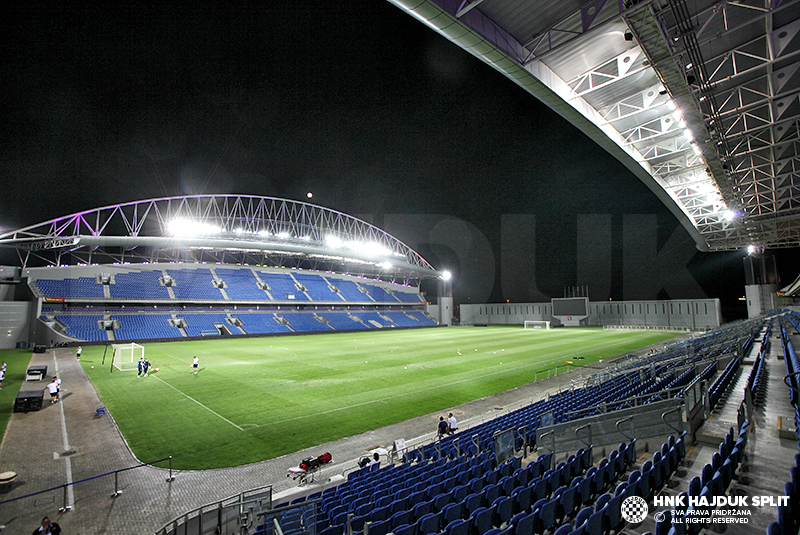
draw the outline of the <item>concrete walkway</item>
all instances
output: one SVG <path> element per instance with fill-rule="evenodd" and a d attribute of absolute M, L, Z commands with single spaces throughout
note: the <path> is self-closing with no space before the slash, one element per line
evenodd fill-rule
<path fill-rule="evenodd" d="M 0 449 L 0 472 L 13 471 L 19 474 L 11 490 L 0 495 L 0 502 L 57 487 L 57 490 L 0 505 L 0 524 L 5 525 L 7 533 L 29 534 L 46 514 L 61 524 L 65 535 L 122 534 L 140 535 L 153 532 L 167 522 L 194 509 L 257 487 L 272 485 L 275 493 L 291 489 L 297 484 L 286 476 L 287 469 L 298 464 L 301 459 L 327 451 L 333 454 L 334 463 L 319 473 L 318 480 L 341 474 L 355 466 L 355 462 L 377 446 L 391 447 L 395 439 L 404 438 L 409 445 L 431 441 L 439 415 L 450 410 L 458 417 L 460 429 L 464 429 L 539 399 L 572 382 L 582 385 L 598 369 L 587 367 L 428 415 L 275 459 L 234 468 L 174 472 L 175 480 L 168 483 L 169 470 L 146 466 L 118 473 L 116 479 L 113 472 L 141 464 L 132 454 L 110 415 L 98 417 L 94 411 L 104 405 L 70 349 L 58 349 L 32 355 L 31 365 L 47 365 L 50 377 L 56 372 L 62 379 L 62 403 L 50 404 L 47 398 L 41 411 L 13 414 Z M 47 381 L 34 384 L 31 389 L 44 388 Z M 65 505 L 72 507 L 67 512 L 58 512 Z M 65 483 L 80 482 L 74 485 L 64 488 Z"/>

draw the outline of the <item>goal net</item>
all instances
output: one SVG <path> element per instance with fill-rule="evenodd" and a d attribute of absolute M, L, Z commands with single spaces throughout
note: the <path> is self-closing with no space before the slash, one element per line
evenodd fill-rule
<path fill-rule="evenodd" d="M 531 321 L 526 320 L 524 323 L 524 329 L 528 330 L 529 329 L 541 329 L 550 330 L 550 321 L 538 320 L 529 320 Z"/>
<path fill-rule="evenodd" d="M 137 370 L 137 364 L 139 359 L 145 356 L 144 346 L 134 343 L 129 343 L 127 344 L 116 344 L 112 345 L 113 353 L 113 366 L 122 371 L 126 371 Z"/>

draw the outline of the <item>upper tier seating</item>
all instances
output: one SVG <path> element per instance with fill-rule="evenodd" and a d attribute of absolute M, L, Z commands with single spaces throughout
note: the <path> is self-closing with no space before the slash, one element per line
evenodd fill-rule
<path fill-rule="evenodd" d="M 173 278 L 175 282 L 173 290 L 176 299 L 197 300 L 222 300 L 223 296 L 219 288 L 213 285 L 214 277 L 209 269 L 201 268 L 196 269 L 168 269 L 167 274 Z"/>
<path fill-rule="evenodd" d="M 69 278 L 52 280 L 50 279 L 40 279 L 34 282 L 43 296 L 49 297 L 66 298 L 70 297 L 75 298 L 104 298 L 103 285 L 97 283 L 94 277 L 80 277 L 75 279 Z"/>
<path fill-rule="evenodd" d="M 286 300 L 295 301 L 308 301 L 309 297 L 302 291 L 298 288 L 290 274 L 286 273 L 268 272 L 262 271 L 257 273 L 261 280 L 269 285 L 269 292 L 273 299 L 282 301 Z"/>
<path fill-rule="evenodd" d="M 226 286 L 225 290 L 227 295 L 230 300 L 265 300 L 270 298 L 265 291 L 258 287 L 258 280 L 253 272 L 249 269 L 241 269 L 215 268 L 216 275 L 225 282 Z"/>
<path fill-rule="evenodd" d="M 160 279 L 163 274 L 161 271 L 143 271 L 141 272 L 120 273 L 115 276 L 115 284 L 110 284 L 109 289 L 111 298 L 116 299 L 170 299 L 170 295 L 167 287 L 160 284 Z"/>
<path fill-rule="evenodd" d="M 369 302 L 371 301 L 369 297 L 359 289 L 358 285 L 353 281 L 338 279 L 331 279 L 331 283 L 338 288 L 340 293 L 344 299 L 349 302 Z"/>
<path fill-rule="evenodd" d="M 247 267 L 219 267 L 180 268 L 170 267 L 165 270 L 154 269 L 116 273 L 106 285 L 100 283 L 93 277 L 55 279 L 41 278 L 32 282 L 32 287 L 46 297 L 77 299 L 167 300 L 302 301 L 376 303 L 420 303 L 420 295 L 412 288 L 394 285 L 388 290 L 377 283 L 349 280 L 320 273 L 294 270 L 285 272 L 257 270 Z M 172 291 L 159 280 L 166 275 L 173 279 Z M 259 287 L 259 281 L 268 285 L 268 291 Z M 214 282 L 223 281 L 222 290 Z"/>
<path fill-rule="evenodd" d="M 341 297 L 330 289 L 327 282 L 323 277 L 313 274 L 295 273 L 294 276 L 298 283 L 302 285 L 306 288 L 306 293 L 315 301 L 341 301 Z"/>

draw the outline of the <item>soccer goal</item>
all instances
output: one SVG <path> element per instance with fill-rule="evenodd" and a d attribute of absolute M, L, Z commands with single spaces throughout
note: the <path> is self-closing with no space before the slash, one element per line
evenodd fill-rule
<path fill-rule="evenodd" d="M 541 329 L 550 330 L 550 321 L 538 320 L 525 320 L 524 323 L 524 329 L 528 330 L 529 329 Z"/>
<path fill-rule="evenodd" d="M 137 370 L 137 364 L 139 359 L 145 356 L 144 346 L 134 343 L 129 343 L 127 344 L 116 344 L 112 345 L 113 351 L 113 366 L 122 371 L 126 371 Z"/>

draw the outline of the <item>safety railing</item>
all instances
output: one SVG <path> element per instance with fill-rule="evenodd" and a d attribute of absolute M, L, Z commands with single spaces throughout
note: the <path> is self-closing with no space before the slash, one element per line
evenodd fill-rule
<path fill-rule="evenodd" d="M 264 517 L 265 513 L 272 509 L 272 485 L 266 485 L 231 496 L 222 500 L 210 503 L 194 509 L 170 521 L 154 532 L 154 535 L 234 535 L 244 535 L 256 532 L 260 518 Z"/>
<path fill-rule="evenodd" d="M 59 512 L 70 511 L 72 507 L 69 502 L 69 489 L 85 483 L 113 476 L 114 491 L 109 495 L 114 498 L 122 494 L 119 483 L 119 474 L 143 467 L 156 465 L 165 461 L 169 461 L 169 474 L 165 481 L 169 482 L 174 481 L 172 466 L 172 456 L 170 456 L 150 463 L 143 463 L 133 466 L 104 473 L 53 487 L 21 496 L 0 501 L 0 507 L 5 504 L 51 493 L 61 492 L 62 496 L 62 504 L 59 508 Z"/>

